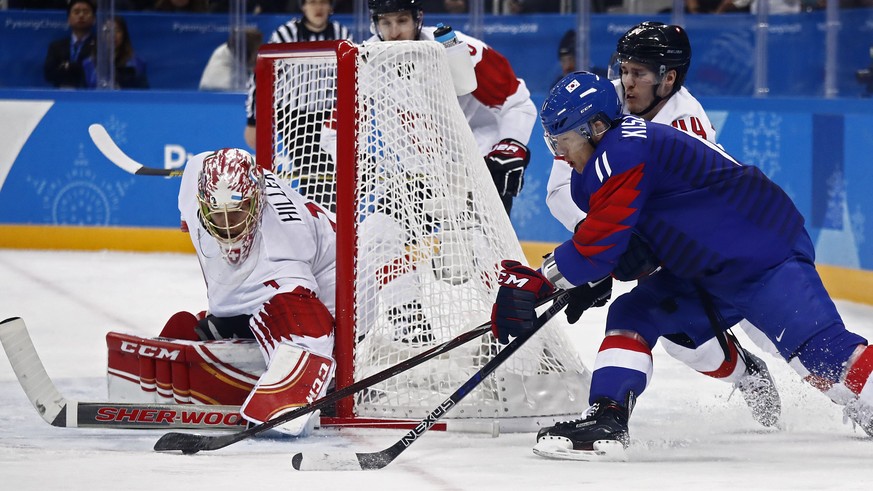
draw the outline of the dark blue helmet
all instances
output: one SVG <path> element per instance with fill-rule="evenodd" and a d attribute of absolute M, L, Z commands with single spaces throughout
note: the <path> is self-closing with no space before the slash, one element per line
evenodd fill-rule
<path fill-rule="evenodd" d="M 579 71 L 567 75 L 552 88 L 541 108 L 541 119 L 545 132 L 546 143 L 554 154 L 556 150 L 555 136 L 571 131 L 577 131 L 591 141 L 591 136 L 594 132 L 592 126 L 595 121 L 602 121 L 609 127 L 613 126 L 615 121 L 622 117 L 621 102 L 612 82 L 591 72 Z"/>
<path fill-rule="evenodd" d="M 414 12 L 422 11 L 423 0 L 368 0 L 368 8 L 370 9 L 371 15 L 397 12 L 406 10 Z"/>
<path fill-rule="evenodd" d="M 370 11 L 371 19 L 371 32 L 378 35 L 380 39 L 384 39 L 376 27 L 378 24 L 378 19 L 380 15 L 385 14 L 406 11 L 410 12 L 416 24 L 416 39 L 421 31 L 423 16 L 423 0 L 368 0 L 367 4 Z"/>
<path fill-rule="evenodd" d="M 681 26 L 664 24 L 660 22 L 647 21 L 639 24 L 628 31 L 621 37 L 617 43 L 616 51 L 610 64 L 610 78 L 618 78 L 620 71 L 615 64 L 621 61 L 634 61 L 650 67 L 659 77 L 663 77 L 667 70 L 674 69 L 677 73 L 677 79 L 674 85 L 674 92 L 679 90 L 683 84 L 691 62 L 691 46 L 687 33 Z"/>

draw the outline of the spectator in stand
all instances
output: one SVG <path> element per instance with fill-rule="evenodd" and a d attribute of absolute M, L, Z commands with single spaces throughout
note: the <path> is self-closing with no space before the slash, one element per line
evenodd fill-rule
<path fill-rule="evenodd" d="M 553 83 L 552 86 L 570 73 L 577 71 L 576 64 L 576 34 L 575 30 L 571 29 L 564 34 L 559 42 L 558 51 L 558 58 L 562 73 Z M 593 65 L 589 70 L 593 73 L 603 77 L 607 77 L 607 70 Z"/>
<path fill-rule="evenodd" d="M 511 14 L 546 13 L 555 13 L 560 12 L 560 2 L 556 0 L 506 0 L 504 4 L 504 13 Z"/>
<path fill-rule="evenodd" d="M 234 89 L 233 78 L 237 68 L 237 57 L 235 51 L 237 44 L 238 30 L 230 33 L 228 41 L 216 48 L 210 58 L 203 72 L 199 86 L 199 90 L 228 91 Z M 263 34 L 258 28 L 248 28 L 243 32 L 246 55 L 246 80 L 250 77 L 256 58 L 257 52 L 263 41 Z"/>
<path fill-rule="evenodd" d="M 208 13 L 210 10 L 208 0 L 155 0 L 154 6 L 152 10 L 162 12 L 176 12 L 199 13 Z"/>
<path fill-rule="evenodd" d="M 685 9 L 687 13 L 697 14 L 698 13 L 716 13 L 723 2 L 723 0 L 685 0 Z"/>
<path fill-rule="evenodd" d="M 552 86 L 568 74 L 576 71 L 576 53 L 575 49 L 576 41 L 576 34 L 574 29 L 569 29 L 562 37 L 559 43 L 558 52 L 558 58 L 562 73 L 553 83 Z"/>
<path fill-rule="evenodd" d="M 8 9 L 24 9 L 22 10 L 30 9 L 34 10 L 41 9 L 64 10 L 68 8 L 68 4 L 67 0 L 9 0 L 8 5 Z"/>
<path fill-rule="evenodd" d="M 294 0 L 248 0 L 246 3 L 246 11 L 254 15 L 265 13 L 274 13 L 289 12 L 293 10 Z M 228 12 L 233 0 L 210 0 L 210 12 Z"/>
<path fill-rule="evenodd" d="M 85 79 L 82 62 L 91 56 L 95 51 L 95 40 L 93 30 L 95 19 L 95 6 L 92 0 L 71 0 L 67 8 L 68 18 L 68 23 L 71 32 L 70 36 L 53 41 L 48 48 L 44 66 L 44 76 L 47 82 L 58 88 L 78 88 L 85 87 Z"/>
<path fill-rule="evenodd" d="M 114 23 L 115 89 L 145 89 L 149 87 L 146 64 L 134 51 L 126 22 L 122 17 L 114 17 L 110 22 Z M 96 88 L 98 83 L 96 64 L 96 49 L 94 55 L 83 61 L 83 69 L 85 76 L 86 88 Z"/>
<path fill-rule="evenodd" d="M 724 0 L 715 13 L 736 12 L 746 12 L 757 13 L 758 0 Z M 778 14 L 799 13 L 801 10 L 801 0 L 767 0 L 769 14 Z"/>
<path fill-rule="evenodd" d="M 466 0 L 443 0 L 443 6 L 446 13 L 453 14 L 463 14 L 468 12 L 468 5 Z"/>

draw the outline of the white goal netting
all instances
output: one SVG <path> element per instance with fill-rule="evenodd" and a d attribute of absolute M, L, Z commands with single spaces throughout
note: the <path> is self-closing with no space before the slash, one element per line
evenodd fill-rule
<path fill-rule="evenodd" d="M 258 56 L 258 160 L 264 165 L 264 152 L 270 152 L 266 163 L 307 197 L 338 213 L 338 347 L 345 341 L 354 348 L 346 354 L 338 348 L 338 367 L 349 375 L 337 374 L 340 386 L 368 376 L 487 322 L 496 293 L 496 275 L 501 259 L 524 260 L 522 250 L 455 95 L 443 47 L 431 41 L 373 43 L 357 46 L 342 42 L 270 46 Z M 572 346 L 558 329 L 546 326 L 445 417 L 500 420 L 503 430 L 527 430 L 569 415 L 577 416 L 586 407 L 590 375 Z M 357 394 L 350 417 L 422 419 L 487 362 L 501 348 L 489 334 Z M 348 304 L 353 328 L 344 327 L 343 300 Z"/>

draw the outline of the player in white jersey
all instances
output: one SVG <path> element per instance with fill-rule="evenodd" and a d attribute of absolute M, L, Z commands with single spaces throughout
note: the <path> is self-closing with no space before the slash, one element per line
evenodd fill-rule
<path fill-rule="evenodd" d="M 527 145 L 538 114 L 524 81 L 517 77 L 507 59 L 482 41 L 455 30 L 459 40 L 467 45 L 473 64 L 477 86 L 471 93 L 459 96 L 458 100 L 494 181 L 508 215 L 511 210 L 513 199 L 523 188 L 523 175 L 531 157 Z M 375 34 L 365 42 L 391 41 L 434 40 L 435 27 L 423 27 L 423 15 L 422 0 L 367 0 L 372 18 L 371 30 Z M 335 148 L 335 130 L 324 133 L 322 142 L 326 149 Z"/>
<path fill-rule="evenodd" d="M 622 103 L 622 113 L 635 115 L 654 122 L 670 125 L 699 138 L 715 143 L 715 132 L 702 106 L 683 85 L 691 59 L 691 48 L 686 32 L 679 26 L 647 21 L 632 28 L 619 40 L 609 68 L 611 78 Z M 664 337 L 661 344 L 669 354 L 700 373 L 731 383 L 741 391 L 756 420 L 766 427 L 777 423 L 781 410 L 781 402 L 765 362 L 740 346 L 734 337 L 721 335 L 699 346 L 681 336 Z M 569 231 L 573 232 L 586 215 L 572 200 L 570 192 L 571 167 L 562 158 L 555 158 L 547 188 L 547 203 L 551 212 Z M 613 276 L 624 281 L 636 280 L 658 266 L 648 256 L 646 244 L 632 240 L 629 250 Z M 757 329 L 744 320 L 741 325 L 750 338 L 765 351 L 776 354 L 775 346 Z"/>
<path fill-rule="evenodd" d="M 622 101 L 623 114 L 633 114 L 654 122 L 671 125 L 679 129 L 715 143 L 716 135 L 712 125 L 702 106 L 683 85 L 691 57 L 690 45 L 684 30 L 674 31 L 682 27 L 665 25 L 653 22 L 643 22 L 626 33 L 618 42 L 618 49 L 610 66 L 610 76 Z M 572 232 L 585 215 L 572 201 L 569 187 L 572 170 L 563 159 L 555 158 L 547 186 L 547 204 L 553 216 Z M 662 57 L 660 53 L 670 43 L 688 45 L 687 51 L 682 51 L 664 66 L 667 70 L 662 76 L 650 68 L 652 60 Z"/>
<path fill-rule="evenodd" d="M 322 396 L 333 378 L 336 239 L 333 215 L 316 204 L 307 200 L 270 172 L 259 168 L 250 154 L 238 148 L 197 154 L 186 163 L 179 194 L 179 204 L 183 228 L 190 233 L 207 287 L 208 314 L 199 319 L 188 313 L 175 314 L 161 333 L 162 337 L 200 341 L 231 338 L 255 338 L 268 366 L 241 408 L 241 414 L 248 420 L 259 424 Z M 281 427 L 288 433 L 298 435 L 310 430 L 318 416 L 317 412 L 299 418 Z"/>
<path fill-rule="evenodd" d="M 472 92 L 458 96 L 458 101 L 475 138 L 479 150 L 490 172 L 507 214 L 511 211 L 513 199 L 522 189 L 524 171 L 529 162 L 528 142 L 537 117 L 537 112 L 524 81 L 517 77 L 508 61 L 498 52 L 479 40 L 455 31 L 457 38 L 468 47 L 477 85 Z M 423 311 L 421 284 L 414 264 L 410 264 L 406 250 L 415 245 L 406 243 L 400 223 L 389 213 L 372 213 L 362 222 L 360 234 L 379 239 L 366 242 L 369 247 L 379 249 L 378 255 L 397 258 L 390 264 L 402 264 L 409 267 L 395 267 L 398 273 L 380 281 L 380 301 L 395 329 L 394 339 L 414 345 L 434 343 L 429 322 Z M 368 0 L 374 35 L 365 42 L 434 40 L 435 27 L 423 27 L 422 0 Z M 397 163 L 382 163 L 386 172 L 401 180 L 428 179 L 427 165 L 417 162 L 414 155 L 402 155 Z M 321 139 L 322 147 L 336 159 L 336 118 L 331 118 L 322 131 Z M 375 274 L 364 272 L 364 281 L 373 281 Z M 451 270 L 451 265 L 433 265 L 442 271 Z M 415 139 L 414 125 L 409 125 L 409 138 Z M 396 118 L 398 114 L 387 114 L 385 118 Z M 441 276 L 454 277 L 450 272 Z M 448 243 L 443 235 L 441 242 Z M 399 94 L 397 100 L 405 100 Z M 378 196 L 380 190 L 372 190 Z M 427 202 L 419 203 L 427 208 Z"/>

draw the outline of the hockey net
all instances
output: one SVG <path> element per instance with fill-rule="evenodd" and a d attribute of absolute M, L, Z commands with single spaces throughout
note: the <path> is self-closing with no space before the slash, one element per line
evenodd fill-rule
<path fill-rule="evenodd" d="M 525 257 L 456 98 L 442 46 L 434 42 L 384 42 L 359 45 L 341 41 L 331 42 L 264 45 L 257 60 L 257 159 L 307 197 L 337 212 L 337 384 L 339 388 L 398 363 L 488 321 L 496 291 L 496 276 L 501 259 Z M 586 407 L 590 374 L 559 329 L 548 325 L 446 416 L 449 420 L 498 420 L 503 431 L 527 431 L 580 412 Z M 337 407 L 338 420 L 388 419 L 421 420 L 484 365 L 500 348 L 489 334 L 362 392 Z"/>

